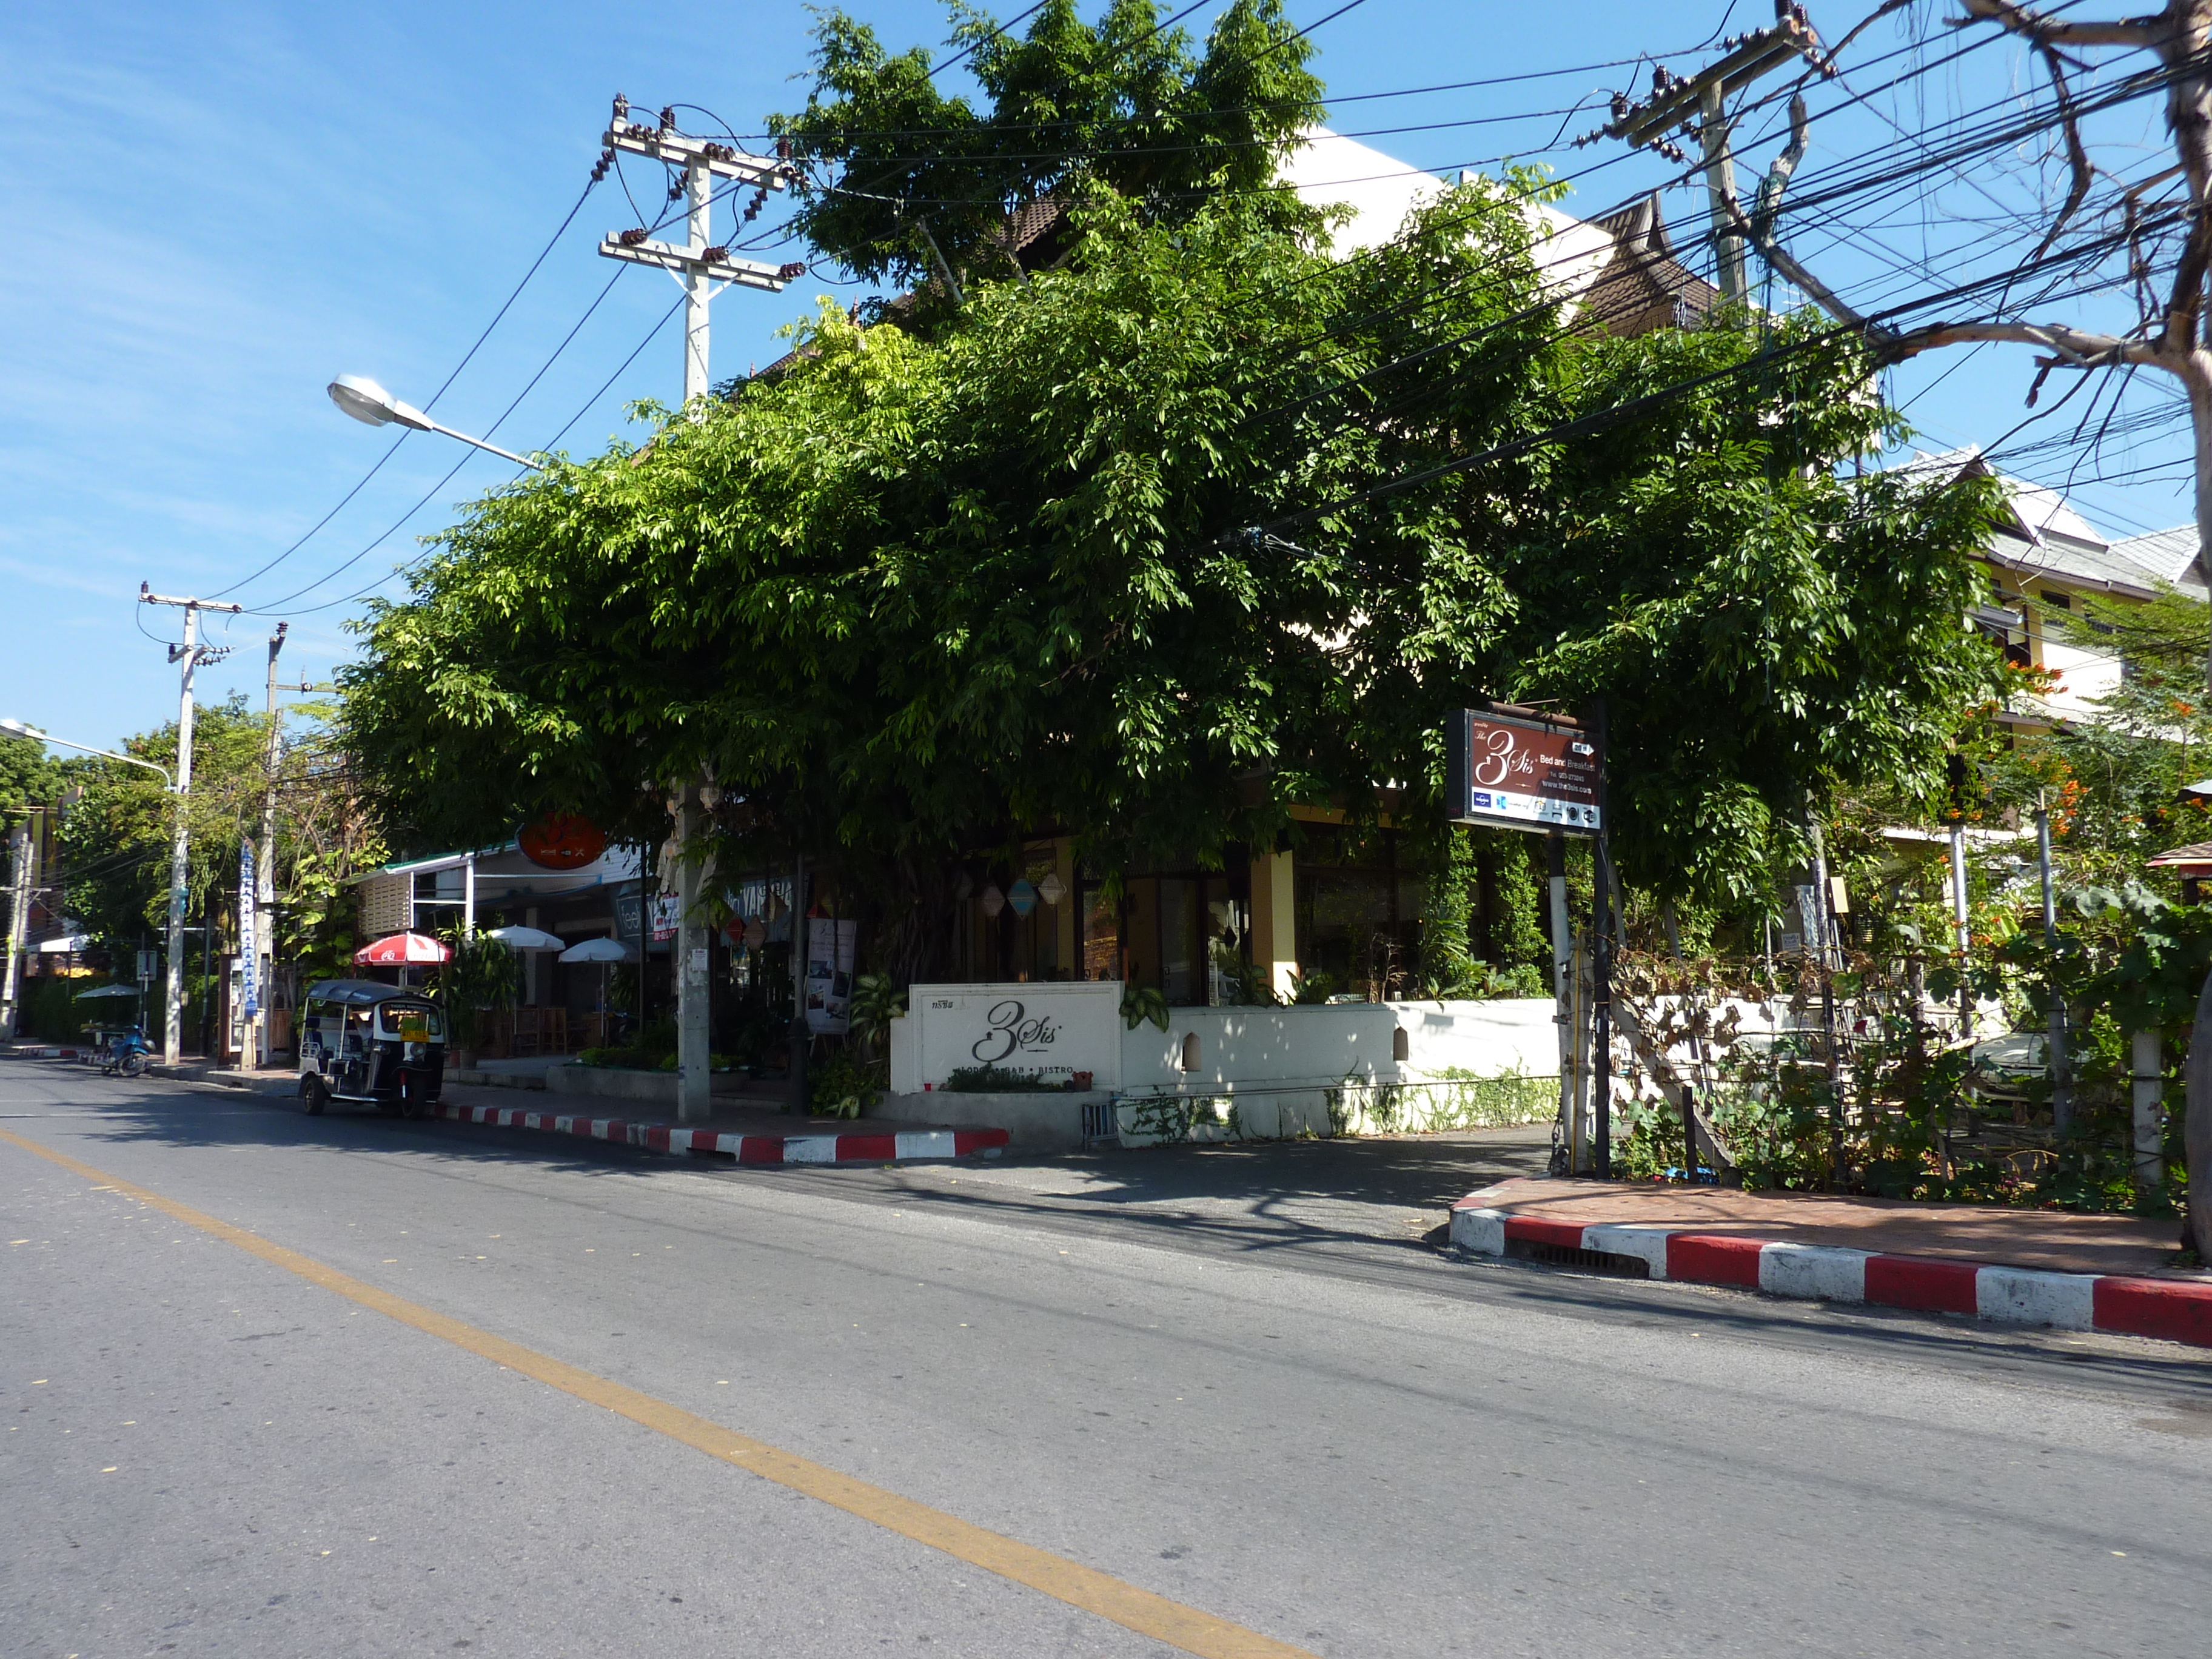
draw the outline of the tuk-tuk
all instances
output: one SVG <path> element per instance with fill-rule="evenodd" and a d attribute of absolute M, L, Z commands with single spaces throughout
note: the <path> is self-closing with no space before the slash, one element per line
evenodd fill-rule
<path fill-rule="evenodd" d="M 374 1106 L 381 1111 L 413 1118 L 423 1116 L 440 1100 L 446 1039 L 442 1011 L 422 992 L 372 981 L 343 980 L 313 983 L 306 994 L 299 1044 L 300 1094 L 308 1115 L 320 1115 L 333 1099 Z"/>

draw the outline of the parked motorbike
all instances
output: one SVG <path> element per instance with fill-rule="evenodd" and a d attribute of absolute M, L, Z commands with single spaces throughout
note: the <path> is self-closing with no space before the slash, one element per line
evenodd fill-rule
<path fill-rule="evenodd" d="M 101 1055 L 102 1075 L 136 1078 L 143 1075 L 150 1057 L 150 1048 L 143 1033 L 136 1028 L 112 1036 L 105 1045 Z"/>

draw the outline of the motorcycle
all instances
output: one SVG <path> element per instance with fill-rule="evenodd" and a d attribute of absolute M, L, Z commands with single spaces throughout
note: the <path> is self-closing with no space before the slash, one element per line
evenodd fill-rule
<path fill-rule="evenodd" d="M 120 1076 L 135 1079 L 143 1075 L 150 1058 L 150 1049 L 143 1033 L 135 1028 L 113 1036 L 105 1047 L 101 1057 L 101 1072 L 104 1076 Z"/>

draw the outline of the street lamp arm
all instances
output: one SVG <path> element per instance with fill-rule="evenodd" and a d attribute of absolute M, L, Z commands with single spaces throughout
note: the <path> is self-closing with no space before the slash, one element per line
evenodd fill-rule
<path fill-rule="evenodd" d="M 493 444 L 440 424 L 425 417 L 418 429 L 438 433 L 492 453 L 534 471 L 544 471 L 544 464 L 514 453 Z"/>
<path fill-rule="evenodd" d="M 18 720 L 0 720 L 0 732 L 39 742 L 68 748 L 153 770 L 163 777 L 166 790 L 174 793 L 175 787 L 171 774 L 166 768 L 130 755 L 86 745 L 57 737 Z"/>

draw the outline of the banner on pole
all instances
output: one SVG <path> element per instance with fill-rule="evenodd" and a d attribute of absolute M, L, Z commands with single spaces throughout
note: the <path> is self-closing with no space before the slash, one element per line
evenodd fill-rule
<path fill-rule="evenodd" d="M 254 851 L 251 841 L 240 841 L 238 913 L 239 952 L 241 973 L 240 1012 L 246 1019 L 256 1018 L 259 1012 L 260 994 L 258 901 Z"/>
<path fill-rule="evenodd" d="M 817 1035 L 844 1035 L 849 1030 L 849 1012 L 856 934 L 856 921 L 814 917 L 807 921 L 808 957 L 805 978 L 805 1013 L 810 1030 Z"/>
<path fill-rule="evenodd" d="M 1592 734 L 1573 720 L 1522 711 L 1511 714 L 1456 710 L 1446 716 L 1446 808 L 1448 817 L 1462 823 L 1487 823 L 1534 833 L 1551 831 L 1595 836 L 1601 831 L 1600 788 L 1604 757 Z"/>

